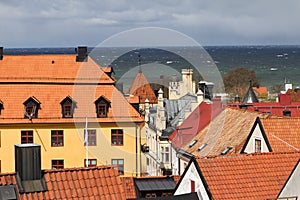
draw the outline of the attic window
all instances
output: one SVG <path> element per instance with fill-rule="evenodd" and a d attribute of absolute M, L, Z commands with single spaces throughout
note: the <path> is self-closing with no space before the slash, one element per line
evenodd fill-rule
<path fill-rule="evenodd" d="M 228 147 L 220 154 L 223 155 L 224 155 L 228 153 L 232 148 L 233 147 Z"/>
<path fill-rule="evenodd" d="M 23 103 L 24 105 L 24 118 L 29 118 L 31 120 L 33 118 L 38 118 L 38 109 L 40 108 L 40 104 L 41 104 L 35 97 L 31 97 L 29 98 Z"/>
<path fill-rule="evenodd" d="M 203 143 L 197 150 L 199 152 L 204 149 L 207 145 L 207 143 Z"/>
<path fill-rule="evenodd" d="M 65 118 L 73 118 L 74 110 L 76 107 L 76 103 L 71 97 L 67 96 L 66 98 L 62 100 L 60 104 L 61 104 L 62 108 L 62 117 Z"/>
<path fill-rule="evenodd" d="M 103 118 L 107 117 L 107 115 L 110 105 L 110 101 L 108 99 L 103 96 L 99 97 L 95 102 L 96 108 L 97 117 L 99 118 Z"/>
<path fill-rule="evenodd" d="M 197 140 L 193 140 L 189 145 L 189 148 L 193 147 L 197 142 Z"/>

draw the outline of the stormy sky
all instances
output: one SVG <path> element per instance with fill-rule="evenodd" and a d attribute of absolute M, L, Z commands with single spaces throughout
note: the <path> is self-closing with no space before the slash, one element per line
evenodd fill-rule
<path fill-rule="evenodd" d="M 22 47 L 71 47 L 81 45 L 95 46 L 112 35 L 135 28 L 152 27 L 166 28 L 181 32 L 192 38 L 202 45 L 300 45 L 300 0 L 294 0 L 220 0 L 153 0 L 149 1 L 143 0 L 31 0 L 24 1 L 16 0 L 0 0 L 0 45 L 7 48 Z"/>

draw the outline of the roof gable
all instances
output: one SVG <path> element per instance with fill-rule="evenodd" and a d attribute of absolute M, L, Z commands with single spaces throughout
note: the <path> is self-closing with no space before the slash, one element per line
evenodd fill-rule
<path fill-rule="evenodd" d="M 249 103 L 258 102 L 258 99 L 250 83 L 250 86 L 246 94 L 243 99 L 244 104 L 245 103 Z"/>
<path fill-rule="evenodd" d="M 194 158 L 192 158 L 189 162 L 184 172 L 180 178 L 179 181 L 176 186 L 174 194 L 175 196 L 184 194 L 191 193 L 191 189 L 190 182 L 192 180 L 196 182 L 195 184 L 196 188 L 195 188 L 198 193 L 198 190 L 200 194 L 203 199 L 212 199 L 212 197 L 210 191 L 199 166 Z"/>
<path fill-rule="evenodd" d="M 300 192 L 299 187 L 300 189 L 300 183 L 299 179 L 300 175 L 300 160 L 299 158 L 298 162 L 287 180 L 284 185 L 279 194 L 278 193 L 278 198 L 296 197 L 300 197 Z"/>
<path fill-rule="evenodd" d="M 267 146 L 268 150 L 269 151 L 264 151 L 264 150 L 261 152 L 272 152 L 272 149 L 266 135 L 260 120 L 259 117 L 257 117 L 250 132 L 250 133 L 247 138 L 241 151 L 241 153 L 254 153 L 255 150 L 252 148 L 254 147 L 252 143 L 250 144 L 251 139 L 253 141 L 254 138 L 258 136 L 261 139 L 263 139 L 262 144 L 262 146 Z M 257 136 L 253 136 L 257 128 L 259 133 L 256 132 Z M 251 149 L 253 150 L 251 152 L 250 148 Z M 251 145 L 253 146 L 251 147 L 250 145 Z"/>
<path fill-rule="evenodd" d="M 190 139 L 188 143 L 182 147 L 183 150 L 196 156 L 212 156 L 219 155 L 228 147 L 232 147 L 228 153 L 240 153 L 257 117 L 266 118 L 274 116 L 261 113 L 245 110 L 228 107 L 225 108 L 220 114 L 213 119 L 210 123 L 197 133 L 194 137 Z M 194 145 L 190 147 L 189 144 L 194 140 L 198 141 Z M 201 148 L 205 144 L 205 148 Z"/>

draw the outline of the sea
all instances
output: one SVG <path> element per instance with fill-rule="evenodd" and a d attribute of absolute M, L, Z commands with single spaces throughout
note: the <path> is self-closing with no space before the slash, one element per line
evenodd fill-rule
<path fill-rule="evenodd" d="M 266 46 L 204 46 L 203 49 L 211 59 L 205 58 L 207 63 L 216 66 L 221 76 L 229 71 L 239 67 L 245 67 L 254 70 L 260 82 L 260 86 L 265 86 L 270 89 L 273 85 L 284 84 L 285 80 L 291 82 L 294 87 L 300 86 L 300 46 L 296 45 L 270 45 Z M 178 72 L 183 68 L 191 68 L 195 67 L 188 59 L 182 56 L 183 53 L 196 59 L 204 59 L 200 56 L 196 54 L 200 51 L 194 47 L 173 47 L 170 51 L 165 48 L 153 47 L 148 48 L 128 47 L 98 47 L 94 48 L 88 48 L 89 55 L 101 66 L 112 66 L 117 80 L 123 78 L 130 71 L 134 69 L 145 71 L 146 76 L 152 74 L 158 77 L 162 73 L 164 66 Z M 76 48 L 72 47 L 65 47 L 61 48 L 4 48 L 4 55 L 33 54 L 72 54 L 76 53 Z M 173 72 L 167 71 L 165 75 L 172 75 Z M 124 79 L 134 79 L 130 76 Z"/>

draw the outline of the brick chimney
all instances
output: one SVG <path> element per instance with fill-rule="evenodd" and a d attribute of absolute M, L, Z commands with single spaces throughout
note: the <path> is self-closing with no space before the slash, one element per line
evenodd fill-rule
<path fill-rule="evenodd" d="M 87 47 L 85 46 L 79 46 L 76 50 L 77 54 L 76 58 L 76 62 L 87 62 L 88 58 Z"/>
<path fill-rule="evenodd" d="M 0 47 L 0 60 L 3 60 L 3 47 Z"/>

